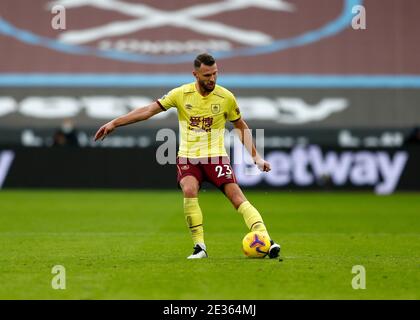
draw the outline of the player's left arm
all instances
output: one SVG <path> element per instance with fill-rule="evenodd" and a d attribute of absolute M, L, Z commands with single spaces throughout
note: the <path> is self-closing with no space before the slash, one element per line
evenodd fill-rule
<path fill-rule="evenodd" d="M 240 139 L 240 140 L 247 150 L 252 157 L 254 162 L 261 171 L 266 172 L 270 171 L 271 169 L 270 163 L 264 160 L 259 154 L 256 149 L 254 142 L 253 143 L 252 135 L 246 122 L 241 118 L 237 120 L 232 122 Z"/>

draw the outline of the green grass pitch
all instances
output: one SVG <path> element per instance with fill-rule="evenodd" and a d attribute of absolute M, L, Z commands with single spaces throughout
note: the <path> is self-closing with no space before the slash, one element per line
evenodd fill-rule
<path fill-rule="evenodd" d="M 420 194 L 410 193 L 381 197 L 366 193 L 335 193 L 245 192 L 246 196 L 262 214 L 272 236 L 282 247 L 282 259 L 248 259 L 241 252 L 241 240 L 247 231 L 242 218 L 220 192 L 208 190 L 200 193 L 200 203 L 204 214 L 205 236 L 209 255 L 208 259 L 193 261 L 185 259 L 192 251 L 192 243 L 183 217 L 181 192 L 176 191 L 0 191 L 0 299 L 183 299 L 187 300 L 220 299 L 420 299 Z M 54 275 L 51 271 L 54 265 L 63 265 L 66 271 L 66 290 L 54 290 L 51 285 Z M 352 268 L 360 264 L 366 269 L 366 289 L 352 289 Z"/>

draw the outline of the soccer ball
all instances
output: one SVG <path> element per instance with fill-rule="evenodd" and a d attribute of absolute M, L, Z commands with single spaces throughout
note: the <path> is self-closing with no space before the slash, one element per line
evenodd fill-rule
<path fill-rule="evenodd" d="M 267 235 L 259 231 L 249 232 L 243 239 L 242 244 L 243 251 L 246 256 L 252 258 L 264 258 L 268 253 L 271 245 L 270 240 Z"/>

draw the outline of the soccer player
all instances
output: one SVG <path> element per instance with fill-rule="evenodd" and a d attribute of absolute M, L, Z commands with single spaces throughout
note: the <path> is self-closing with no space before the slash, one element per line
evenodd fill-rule
<path fill-rule="evenodd" d="M 178 186 L 182 189 L 184 200 L 183 208 L 187 224 L 190 230 L 194 245 L 193 252 L 187 259 L 198 259 L 207 257 L 203 228 L 203 216 L 199 205 L 198 196 L 202 182 L 206 180 L 220 189 L 231 202 L 235 209 L 242 215 L 247 226 L 252 231 L 261 231 L 269 237 L 266 227 L 258 210 L 247 200 L 237 182 L 224 146 L 224 132 L 226 121 L 232 122 L 242 142 L 259 169 L 264 172 L 271 171 L 270 164 L 259 155 L 252 140 L 251 132 L 243 119 L 234 96 L 230 91 L 216 84 L 218 69 L 215 60 L 211 55 L 205 53 L 197 56 L 194 63 L 193 75 L 197 81 L 183 85 L 172 90 L 166 95 L 151 104 L 136 109 L 103 125 L 96 133 L 95 140 L 103 139 L 117 127 L 126 125 L 146 120 L 155 115 L 170 108 L 177 108 L 180 125 L 180 144 L 176 161 Z M 280 246 L 270 239 L 271 245 L 268 255 L 271 259 L 278 257 L 280 252 Z"/>

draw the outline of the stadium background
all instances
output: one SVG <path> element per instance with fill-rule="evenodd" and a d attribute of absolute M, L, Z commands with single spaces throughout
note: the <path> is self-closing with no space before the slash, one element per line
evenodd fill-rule
<path fill-rule="evenodd" d="M 208 23 L 217 23 L 221 30 L 215 36 L 207 31 L 194 32 L 194 28 L 162 26 L 140 28 L 129 31 L 124 24 L 137 18 L 129 15 L 130 7 L 103 8 L 92 5 L 71 5 L 65 1 L 41 2 L 3 1 L 0 8 L 2 14 L 0 29 L 2 59 L 0 63 L 0 139 L 3 163 L 1 186 L 5 188 L 34 187 L 80 187 L 171 188 L 175 185 L 167 179 L 154 179 L 175 174 L 171 165 L 156 167 L 154 157 L 149 156 L 161 142 L 156 141 L 156 132 L 162 128 L 177 128 L 176 113 L 169 112 L 147 122 L 119 130 L 105 143 L 93 143 L 92 135 L 101 124 L 132 109 L 160 97 L 173 87 L 194 80 L 190 74 L 192 57 L 199 51 L 211 51 L 218 57 L 220 72 L 219 83 L 226 86 L 236 94 L 244 117 L 252 129 L 265 129 L 265 153 L 284 152 L 273 160 L 287 167 L 289 178 L 283 180 L 275 165 L 268 182 L 246 183 L 246 187 L 315 189 L 331 187 L 374 190 L 378 184 L 389 184 L 384 193 L 390 193 L 396 190 L 419 190 L 420 184 L 415 165 L 419 158 L 418 147 L 408 146 L 407 142 L 420 121 L 419 106 L 420 67 L 417 57 L 420 49 L 416 38 L 420 23 L 415 15 L 419 5 L 416 1 L 363 1 L 356 0 L 334 1 L 286 1 L 277 9 L 246 5 L 233 9 L 215 10 L 210 1 L 199 4 L 164 2 L 157 4 L 145 1 L 146 11 L 155 7 L 158 16 L 172 10 L 185 9 L 181 19 L 193 18 Z M 314 164 L 303 164 L 310 177 L 302 182 L 293 178 L 296 174 L 284 160 L 291 157 L 295 146 L 316 145 L 323 149 L 320 158 L 322 169 L 314 172 Z M 76 129 L 78 150 L 59 150 L 51 147 L 55 134 L 68 118 Z M 362 3 L 370 14 L 367 29 L 353 30 L 350 25 L 355 15 L 350 9 Z M 52 5 L 66 5 L 66 30 L 52 28 Z M 387 170 L 394 168 L 395 175 L 387 182 L 376 159 L 379 153 L 386 153 Z M 118 33 L 111 35 L 99 30 L 90 38 L 83 38 L 88 31 L 108 25 L 119 20 Z M 157 169 L 133 176 L 114 174 L 112 168 L 125 168 L 127 173 L 139 166 Z M 344 170 L 344 178 L 336 177 L 346 151 L 353 152 L 354 158 Z M 394 162 L 393 154 L 403 152 L 407 159 Z M 187 15 L 190 8 L 195 8 L 197 18 Z M 228 28 L 234 28 L 238 35 L 227 36 Z M 256 33 L 247 38 L 242 34 L 247 30 Z M 329 165 L 328 154 L 337 160 Z M 94 169 L 98 162 L 103 163 L 99 171 Z M 136 1 L 127 1 L 126 5 L 136 5 Z M 115 161 L 100 162 L 104 157 Z M 75 165 L 79 160 L 84 166 Z"/>
<path fill-rule="evenodd" d="M 138 156 L 152 153 L 161 142 L 156 141 L 156 132 L 162 128 L 177 128 L 176 114 L 172 112 L 147 122 L 119 130 L 106 143 L 93 143 L 92 135 L 101 124 L 136 107 L 158 98 L 175 86 L 193 80 L 190 74 L 192 57 L 199 51 L 211 51 L 218 57 L 220 72 L 219 83 L 226 86 L 236 94 L 244 117 L 252 129 L 265 129 L 265 150 L 267 154 L 278 151 L 284 152 L 274 159 L 281 167 L 297 146 L 317 145 L 323 149 L 319 160 L 324 169 L 313 172 L 314 164 L 306 164 L 309 178 L 302 182 L 291 177 L 282 180 L 275 164 L 269 182 L 246 183 L 248 187 L 279 188 L 350 188 L 374 190 L 379 183 L 390 184 L 385 193 L 400 189 L 419 190 L 420 186 L 415 164 L 420 157 L 417 147 L 408 147 L 406 142 L 420 121 L 419 101 L 420 69 L 417 57 L 420 49 L 416 38 L 420 23 L 414 14 L 420 5 L 415 1 L 364 1 L 366 12 L 372 12 L 366 29 L 352 30 L 351 23 L 356 13 L 348 10 L 363 3 L 357 0 L 336 1 L 288 2 L 276 9 L 257 7 L 248 4 L 231 10 L 217 10 L 202 14 L 212 8 L 210 1 L 198 5 L 163 2 L 156 6 L 158 16 L 175 9 L 196 8 L 198 22 L 218 23 L 221 29 L 236 28 L 238 36 L 214 35 L 183 27 L 176 28 L 166 25 L 128 31 L 122 24 L 136 20 L 125 9 L 96 7 L 92 5 L 68 5 L 66 12 L 66 30 L 56 30 L 51 27 L 53 5 L 66 5 L 67 1 L 21 3 L 17 1 L 3 1 L 0 8 L 2 13 L 0 28 L 2 58 L 0 62 L 0 141 L 3 159 L 2 187 L 122 187 L 131 188 L 162 187 L 171 188 L 175 184 L 154 177 L 170 176 L 174 170 L 168 165 L 157 169 L 154 156 Z M 79 149 L 68 151 L 51 148 L 54 135 L 66 119 L 70 119 L 75 127 Z M 111 36 L 99 30 L 90 38 L 83 38 L 87 31 L 119 20 L 119 32 Z M 112 167 L 125 168 L 129 173 L 139 166 L 156 167 L 153 171 L 143 172 L 132 179 L 127 175 L 112 174 Z M 390 164 L 384 171 L 394 168 L 395 176 L 388 182 L 381 172 L 377 159 L 379 153 L 388 154 L 384 161 Z M 346 150 L 354 153 L 354 158 L 345 170 L 347 177 L 335 179 Z M 94 165 L 104 158 L 119 159 L 102 166 L 99 174 Z M 399 149 L 408 159 L 394 162 L 393 156 Z M 242 37 L 245 29 L 258 33 L 253 37 Z M 113 53 L 108 59 L 101 56 L 107 50 Z M 329 166 L 328 153 L 337 160 Z M 286 163 L 290 176 L 297 175 Z M 95 151 L 90 149 L 103 147 L 109 151 Z M 144 1 L 150 10 L 156 5 Z M 79 160 L 84 166 L 74 165 Z M 135 1 L 125 3 L 135 6 Z"/>
<path fill-rule="evenodd" d="M 215 1 L 87 1 L 1 0 L 0 8 L 0 221 L 3 247 L 0 253 L 3 287 L 0 291 L 1 298 L 180 298 L 184 299 L 235 298 L 418 298 L 418 208 L 420 145 L 420 44 L 418 40 L 420 2 L 416 0 L 343 0 L 227 1 L 222 5 Z M 205 280 L 199 279 L 187 293 L 182 285 L 190 280 L 186 275 L 172 272 L 189 268 L 176 259 L 185 256 L 190 240 L 182 222 L 182 195 L 176 188 L 176 171 L 174 165 L 159 165 L 154 154 L 163 141 L 157 141 L 156 134 L 162 128 L 178 129 L 176 113 L 169 111 L 147 121 L 119 129 L 102 142 L 93 142 L 93 134 L 103 123 L 160 97 L 174 87 L 192 80 L 192 59 L 202 50 L 215 54 L 220 72 L 218 82 L 235 93 L 244 118 L 252 129 L 264 129 L 265 155 L 274 169 L 268 174 L 243 175 L 244 165 L 235 168 L 240 184 L 264 212 L 280 242 L 285 245 L 286 277 L 279 288 L 267 278 L 279 270 L 269 265 L 270 272 L 261 276 L 265 285 L 230 283 L 237 276 L 229 271 L 222 274 L 216 270 L 241 270 L 244 279 L 261 270 L 256 264 L 243 264 L 241 252 L 237 252 L 238 261 L 228 259 L 245 230 L 241 229 L 215 194 L 208 191 L 202 202 L 208 214 L 210 242 L 216 259 L 209 265 Z M 73 289 L 59 295 L 48 291 L 48 281 L 38 276 L 58 260 L 66 266 L 73 266 Z M 366 296 L 348 292 L 350 267 L 361 259 L 377 273 L 370 281 L 371 291 Z M 168 253 L 173 262 L 168 267 L 165 255 L 150 259 L 145 244 L 156 245 L 156 240 L 168 247 L 184 246 Z M 51 27 L 54 4 L 66 7 L 66 30 L 56 30 Z M 353 8 L 359 5 L 366 7 L 366 30 L 352 29 Z M 155 271 L 146 279 L 137 280 L 139 266 Z M 91 265 L 103 267 L 103 278 L 96 278 Z M 138 292 L 126 281 L 127 277 L 144 289 Z M 335 283 L 329 281 L 327 271 L 341 277 Z M 36 282 L 31 292 L 25 286 L 29 279 Z M 34 260 L 37 266 L 33 272 L 26 269 Z M 115 269 L 120 283 L 113 282 Z M 224 221 L 224 230 L 214 222 Z M 375 195 L 396 193 L 388 198 Z M 205 267 L 200 265 L 197 278 Z M 305 289 L 295 291 L 296 284 Z"/>

